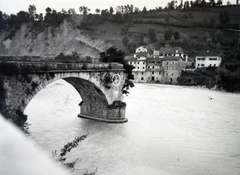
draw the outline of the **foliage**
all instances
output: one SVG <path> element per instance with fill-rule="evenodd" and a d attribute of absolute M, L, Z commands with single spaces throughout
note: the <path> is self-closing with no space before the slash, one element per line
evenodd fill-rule
<path fill-rule="evenodd" d="M 223 88 L 225 90 L 229 92 L 240 92 L 240 54 L 240 50 L 235 50 L 235 52 L 233 52 L 233 48 L 234 49 L 233 47 L 231 51 L 224 51 L 224 60 L 220 69 L 218 70 L 217 75 L 218 81 L 217 83 L 219 88 Z"/>
<path fill-rule="evenodd" d="M 157 41 L 156 36 L 156 31 L 153 29 L 149 29 L 148 32 L 149 43 L 153 43 L 153 42 Z"/>
<path fill-rule="evenodd" d="M 119 100 L 118 100 L 116 101 L 115 101 L 110 105 L 107 107 L 110 108 L 122 107 L 126 107 L 126 103 Z"/>
<path fill-rule="evenodd" d="M 134 78 L 132 71 L 134 68 L 133 66 L 128 64 L 126 60 L 124 60 L 125 53 L 123 51 L 119 50 L 118 49 L 114 47 L 111 47 L 104 52 L 100 53 L 100 61 L 105 62 L 115 62 L 123 64 L 124 70 L 125 68 L 125 74 L 126 72 L 127 76 L 125 80 L 124 84 L 122 88 L 122 93 L 125 94 L 129 94 L 129 92 L 128 90 L 133 87 L 134 87 L 134 85 L 132 81 Z"/>
<path fill-rule="evenodd" d="M 83 135 L 81 136 L 76 138 L 71 142 L 70 142 L 65 145 L 64 146 L 61 150 L 60 154 L 58 156 L 57 151 L 58 150 L 53 151 L 52 154 L 53 159 L 57 161 L 58 162 L 59 162 L 64 166 L 72 171 L 74 171 L 74 167 L 78 160 L 78 157 L 75 161 L 71 162 L 66 162 L 66 157 L 67 153 L 69 153 L 72 149 L 77 147 L 78 145 L 79 147 L 79 142 L 83 141 L 88 135 Z"/>
<path fill-rule="evenodd" d="M 59 55 L 54 58 L 56 62 L 57 61 L 63 63 L 90 63 L 92 62 L 92 58 L 91 57 L 79 58 L 81 57 L 77 54 L 79 53 L 74 52 L 73 51 L 71 55 L 65 55 L 61 52 Z"/>
<path fill-rule="evenodd" d="M 164 37 L 165 39 L 169 39 L 174 35 L 174 31 L 172 27 L 168 27 L 168 29 L 167 27 L 164 33 Z"/>
<path fill-rule="evenodd" d="M 218 29 L 215 34 L 215 38 L 216 42 L 220 42 L 220 44 L 223 40 L 223 32 L 219 29 Z"/>

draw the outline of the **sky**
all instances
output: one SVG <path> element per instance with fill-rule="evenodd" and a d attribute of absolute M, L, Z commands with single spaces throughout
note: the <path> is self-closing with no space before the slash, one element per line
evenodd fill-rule
<path fill-rule="evenodd" d="M 138 7 L 141 11 L 145 5 L 148 11 L 150 9 L 155 9 L 155 7 L 159 7 L 159 6 L 164 8 L 170 0 L 0 0 L 0 11 L 4 12 L 8 14 L 16 14 L 20 11 L 28 11 L 28 8 L 30 4 L 34 4 L 36 6 L 37 12 L 38 13 L 45 13 L 45 9 L 48 7 L 57 11 L 61 11 L 63 7 L 66 11 L 70 8 L 75 8 L 76 13 L 79 13 L 79 7 L 83 5 L 86 6 L 91 9 L 91 12 L 94 13 L 97 8 L 102 10 L 103 9 L 109 9 L 111 5 L 115 11 L 116 6 L 123 5 L 131 4 L 135 7 Z M 231 4 L 235 4 L 237 0 L 229 0 Z M 227 0 L 223 0 L 223 1 L 224 6 L 227 2 Z M 178 0 L 178 3 L 180 3 L 180 0 Z M 183 0 L 184 3 L 185 0 Z M 205 1 L 208 2 L 208 0 Z"/>

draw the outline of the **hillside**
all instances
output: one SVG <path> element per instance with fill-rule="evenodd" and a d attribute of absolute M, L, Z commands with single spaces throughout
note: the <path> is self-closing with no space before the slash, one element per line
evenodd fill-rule
<path fill-rule="evenodd" d="M 185 51 L 200 50 L 209 47 L 215 48 L 217 42 L 209 44 L 206 40 L 209 39 L 214 40 L 214 36 L 219 26 L 219 15 L 220 11 L 228 11 L 230 18 L 230 27 L 234 26 L 238 31 L 240 27 L 240 6 L 222 6 L 222 7 L 195 9 L 181 10 L 152 10 L 145 13 L 136 13 L 124 14 L 124 21 L 117 18 L 117 15 L 110 16 L 94 15 L 89 14 L 83 19 L 83 15 L 71 15 L 66 18 L 57 25 L 43 25 L 43 29 L 39 29 L 29 22 L 21 24 L 21 27 L 16 29 L 14 36 L 10 36 L 13 29 L 3 30 L 0 34 L 0 55 L 21 55 L 50 56 L 55 56 L 60 53 L 69 54 L 76 52 L 82 57 L 90 56 L 91 57 L 99 57 L 99 53 L 112 46 L 114 46 L 122 50 L 127 54 L 131 54 L 138 45 L 147 45 L 153 49 L 159 49 L 159 47 L 167 42 L 172 44 L 181 46 Z M 239 38 L 239 32 L 225 30 L 223 37 L 225 42 L 231 42 Z M 153 29 L 156 35 L 156 39 L 154 42 L 150 41 L 148 33 L 150 29 Z M 179 40 L 173 41 L 171 38 L 176 31 L 179 35 Z M 122 43 L 123 38 L 127 38 L 129 42 L 128 46 Z M 165 39 L 161 37 L 166 35 L 171 30 L 170 38 Z M 169 24 L 166 23 L 166 18 L 169 18 Z M 42 23 L 45 23 L 47 15 Z M 142 41 L 138 41 L 140 36 Z M 54 15 L 52 12 L 48 15 Z M 207 32 L 209 36 L 206 36 Z M 138 38 L 136 39 L 136 34 Z"/>
<path fill-rule="evenodd" d="M 32 31 L 31 24 L 27 23 L 22 24 L 19 30 L 17 30 L 13 37 L 9 36 L 11 30 L 7 31 L 1 33 L 0 38 L 0 55 L 8 55 L 12 56 L 16 55 L 21 56 L 27 55 L 42 56 L 55 56 L 60 54 L 61 52 L 67 55 L 73 52 L 77 53 L 82 57 L 90 56 L 94 58 L 99 57 L 99 53 L 104 51 L 108 48 L 112 46 L 112 44 L 103 40 L 98 39 L 94 39 L 87 35 L 83 34 L 81 30 L 76 27 L 81 21 L 81 16 L 77 15 L 64 20 L 57 28 L 52 26 L 46 27 L 43 31 L 33 30 Z"/>

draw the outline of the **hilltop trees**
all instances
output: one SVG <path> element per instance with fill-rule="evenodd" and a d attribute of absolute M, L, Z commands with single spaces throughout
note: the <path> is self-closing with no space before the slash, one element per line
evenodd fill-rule
<path fill-rule="evenodd" d="M 29 17 L 30 15 L 31 20 L 34 20 L 36 13 L 36 6 L 34 5 L 29 5 L 28 11 L 29 13 Z"/>
<path fill-rule="evenodd" d="M 88 7 L 84 6 L 80 6 L 79 8 L 79 12 L 83 14 L 83 16 L 86 16 L 90 10 Z"/>

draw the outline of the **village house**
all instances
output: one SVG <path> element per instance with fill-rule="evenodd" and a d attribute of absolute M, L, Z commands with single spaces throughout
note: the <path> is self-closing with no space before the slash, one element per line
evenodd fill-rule
<path fill-rule="evenodd" d="M 222 61 L 222 59 L 219 55 L 214 52 L 212 52 L 208 50 L 206 51 L 202 50 L 202 52 L 201 50 L 197 56 L 196 54 L 195 61 L 195 68 L 212 67 L 219 67 Z"/>
<path fill-rule="evenodd" d="M 186 66 L 187 61 L 188 57 L 183 51 L 180 47 L 172 47 L 168 44 L 167 44 L 163 47 L 159 49 L 161 50 L 156 50 L 152 51 L 143 47 L 142 46 L 136 49 L 136 52 L 133 57 L 128 60 L 129 64 L 134 66 L 135 68 L 133 70 L 133 74 L 135 78 L 134 82 L 139 82 L 146 83 L 151 82 L 168 83 L 175 84 L 177 83 L 177 79 L 180 75 L 181 72 Z"/>

